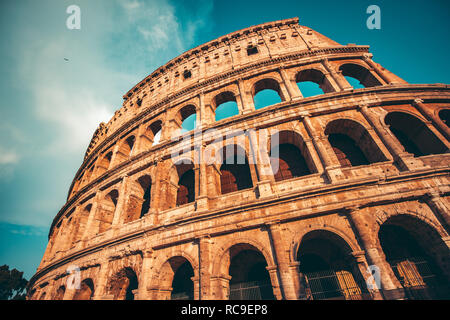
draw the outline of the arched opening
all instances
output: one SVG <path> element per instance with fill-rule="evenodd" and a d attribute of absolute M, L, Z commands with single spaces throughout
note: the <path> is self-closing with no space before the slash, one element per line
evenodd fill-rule
<path fill-rule="evenodd" d="M 136 136 L 132 135 L 123 140 L 119 145 L 119 147 L 115 156 L 114 164 L 113 165 L 115 166 L 120 163 L 127 160 L 130 157 L 134 147 L 135 143 L 135 137 Z"/>
<path fill-rule="evenodd" d="M 107 194 L 103 200 L 101 204 L 101 209 L 97 210 L 96 218 L 98 226 L 98 234 L 102 233 L 108 230 L 111 226 L 114 217 L 114 213 L 116 208 L 119 194 L 117 190 L 113 190 Z"/>
<path fill-rule="evenodd" d="M 196 127 L 196 110 L 195 106 L 191 105 L 187 105 L 182 108 L 179 112 L 178 116 L 181 124 L 181 134 L 195 129 Z"/>
<path fill-rule="evenodd" d="M 299 268 L 300 278 L 305 280 L 307 295 L 314 300 L 328 299 L 362 300 L 367 292 L 365 283 L 351 254 L 352 250 L 344 240 L 332 232 L 319 230 L 307 233 L 301 241 L 297 255 L 297 259 L 300 264 Z"/>
<path fill-rule="evenodd" d="M 324 133 L 328 136 L 328 140 L 339 162 L 342 167 L 358 166 L 373 163 L 386 161 L 387 159 L 366 129 L 362 125 L 355 121 L 347 119 L 339 119 L 329 122 Z"/>
<path fill-rule="evenodd" d="M 183 173 L 180 178 L 178 182 L 177 201 L 177 206 L 178 206 L 193 202 L 195 199 L 195 176 L 194 171 L 193 169 L 189 169 Z"/>
<path fill-rule="evenodd" d="M 128 197 L 126 211 L 125 210 L 124 223 L 131 222 L 141 218 L 146 214 L 147 214 L 150 208 L 151 196 L 151 179 L 149 175 L 142 176 L 133 183 Z"/>
<path fill-rule="evenodd" d="M 265 107 L 282 102 L 283 100 L 279 83 L 273 79 L 263 79 L 256 82 L 253 88 L 253 95 L 254 99 L 255 109 L 260 109 Z"/>
<path fill-rule="evenodd" d="M 270 158 L 272 170 L 276 181 L 280 181 L 296 177 L 304 176 L 316 172 L 316 169 L 304 143 L 304 142 L 300 135 L 292 131 L 281 131 L 271 136 L 271 141 Z"/>
<path fill-rule="evenodd" d="M 192 279 L 194 276 L 194 270 L 190 262 L 186 258 L 179 256 L 175 256 L 166 261 L 161 268 L 160 275 L 160 284 L 161 292 L 164 296 L 160 297 L 161 299 L 182 300 L 194 300 L 194 287 Z"/>
<path fill-rule="evenodd" d="M 188 261 L 186 261 L 178 267 L 174 275 L 172 285 L 171 300 L 194 300 L 193 290 L 194 292 L 192 277 L 194 277 L 194 273 L 193 269 L 191 265 Z"/>
<path fill-rule="evenodd" d="M 231 277 L 230 283 L 229 298 L 231 300 L 270 300 L 274 299 L 273 291 L 269 274 L 267 270 L 267 263 L 264 256 L 257 249 L 250 245 L 243 244 L 239 244 L 230 248 L 230 259 L 229 274 Z"/>
<path fill-rule="evenodd" d="M 73 234 L 73 239 L 72 243 L 79 240 L 82 240 L 87 224 L 92 206 L 92 204 L 87 204 L 84 208 L 79 215 L 78 224 L 78 226 L 76 230 Z"/>
<path fill-rule="evenodd" d="M 364 165 L 370 164 L 362 152 L 356 144 L 351 138 L 346 135 L 342 134 L 328 134 L 328 140 L 333 149 L 339 162 L 342 167 L 346 167 Z"/>
<path fill-rule="evenodd" d="M 112 151 L 110 151 L 101 159 L 97 166 L 97 176 L 100 176 L 108 170 L 112 157 Z"/>
<path fill-rule="evenodd" d="M 162 128 L 162 122 L 161 120 L 157 120 L 147 127 L 143 136 L 140 137 L 144 139 L 144 140 L 142 144 L 144 150 L 148 150 L 149 149 L 153 146 L 158 144 L 160 140 L 161 136 Z"/>
<path fill-rule="evenodd" d="M 299 72 L 296 76 L 296 82 L 304 98 L 308 97 L 318 95 L 325 93 L 333 92 L 334 90 L 328 80 L 323 73 L 318 70 L 314 69 L 306 69 L 308 70 L 303 70 Z"/>
<path fill-rule="evenodd" d="M 356 89 L 362 87 L 364 88 L 378 86 L 382 85 L 378 79 L 366 68 L 360 65 L 351 63 L 347 63 L 340 66 L 339 70 L 341 71 L 343 76 L 347 78 L 352 78 L 357 81 L 349 80 L 353 83 L 358 82 L 357 87 L 353 87 Z"/>
<path fill-rule="evenodd" d="M 236 99 L 233 93 L 226 91 L 228 92 L 223 92 L 219 94 L 214 98 L 215 110 L 215 121 L 217 121 L 231 117 L 239 114 L 239 110 L 237 104 Z"/>
<path fill-rule="evenodd" d="M 74 295 L 73 300 L 91 300 L 94 294 L 94 285 L 92 279 L 86 279 L 82 281 L 80 285 L 80 289 L 76 291 Z"/>
<path fill-rule="evenodd" d="M 63 285 L 61 286 L 60 286 L 57 290 L 53 300 L 63 300 L 63 299 L 65 292 L 65 286 Z"/>
<path fill-rule="evenodd" d="M 444 124 L 446 124 L 447 127 L 450 127 L 450 109 L 444 109 L 439 112 L 439 117 Z"/>
<path fill-rule="evenodd" d="M 134 300 L 135 292 L 138 288 L 138 280 L 136 274 L 133 269 L 129 267 L 125 267 L 111 278 L 109 282 L 108 291 L 109 294 L 112 295 L 114 300 Z"/>
<path fill-rule="evenodd" d="M 220 170 L 221 194 L 224 194 L 249 188 L 253 186 L 250 169 L 245 151 L 240 147 L 236 145 L 227 145 L 222 150 L 222 163 Z"/>
<path fill-rule="evenodd" d="M 405 290 L 407 298 L 412 299 L 446 299 L 450 298 L 450 288 L 448 280 L 443 273 L 441 268 L 448 266 L 450 257 L 448 248 L 443 242 L 438 233 L 432 228 L 418 219 L 404 215 L 399 215 L 388 219 L 380 228 L 378 235 L 381 247 L 386 257 L 386 261 L 390 264 L 395 275 Z"/>
<path fill-rule="evenodd" d="M 385 118 L 385 122 L 389 127 L 391 131 L 403 146 L 407 152 L 411 153 L 417 157 L 435 154 L 440 154 L 448 152 L 447 148 L 424 123 L 416 117 L 403 112 L 390 112 Z"/>

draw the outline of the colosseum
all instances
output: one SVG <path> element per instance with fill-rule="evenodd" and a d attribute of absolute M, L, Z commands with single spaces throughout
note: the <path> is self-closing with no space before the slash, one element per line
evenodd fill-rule
<path fill-rule="evenodd" d="M 54 300 L 125 299 L 153 300 L 328 299 L 448 299 L 450 278 L 450 189 L 449 185 L 450 143 L 450 86 L 445 84 L 410 84 L 372 60 L 369 47 L 352 44 L 342 45 L 299 23 L 298 17 L 261 24 L 231 33 L 187 51 L 153 72 L 125 94 L 123 105 L 106 124 L 102 122 L 94 134 L 68 192 L 67 201 L 52 222 L 45 254 L 29 284 L 28 299 Z M 275 98 L 268 104 L 260 103 L 262 93 Z"/>

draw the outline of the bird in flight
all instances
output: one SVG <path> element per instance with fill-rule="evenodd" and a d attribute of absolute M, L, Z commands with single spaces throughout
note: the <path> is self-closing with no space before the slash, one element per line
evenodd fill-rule
<path fill-rule="evenodd" d="M 65 61 L 69 61 L 69 59 L 65 58 L 64 59 Z"/>

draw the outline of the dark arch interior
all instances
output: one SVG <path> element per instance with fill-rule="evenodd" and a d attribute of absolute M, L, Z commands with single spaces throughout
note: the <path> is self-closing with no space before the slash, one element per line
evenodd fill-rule
<path fill-rule="evenodd" d="M 444 109 L 439 112 L 439 118 L 448 126 L 446 127 L 450 127 L 450 109 Z"/>
<path fill-rule="evenodd" d="M 73 298 L 73 300 L 91 300 L 94 293 L 94 285 L 92 279 L 86 279 L 81 282 L 80 286 L 80 290 L 77 290 Z"/>
<path fill-rule="evenodd" d="M 230 284 L 230 300 L 267 300 L 274 299 L 269 273 L 266 268 L 267 267 L 267 263 L 263 255 L 259 252 L 255 250 L 236 247 L 230 251 L 232 257 L 230 262 L 229 273 L 231 277 Z M 234 250 L 238 253 L 233 252 Z"/>
<path fill-rule="evenodd" d="M 249 165 L 245 154 L 241 149 L 235 148 L 234 154 L 226 158 L 220 168 L 221 176 L 220 178 L 221 182 L 221 193 L 224 194 L 240 190 L 246 189 L 252 187 L 252 182 Z M 223 152 L 225 157 L 226 150 L 224 150 Z"/>
<path fill-rule="evenodd" d="M 148 212 L 150 208 L 151 198 L 151 180 L 149 176 L 144 176 L 139 179 L 139 183 L 143 191 L 143 198 L 144 202 L 142 204 L 140 215 L 140 217 L 142 217 Z"/>
<path fill-rule="evenodd" d="M 174 275 L 172 284 L 172 288 L 171 299 L 174 300 L 194 300 L 194 292 L 193 283 L 191 279 L 194 275 L 193 269 L 191 265 L 187 260 L 179 266 Z"/>
<path fill-rule="evenodd" d="M 405 289 L 408 298 L 417 299 L 435 299 L 448 298 L 450 291 L 449 285 L 435 261 L 420 242 L 426 241 L 425 246 L 432 247 L 434 241 L 429 241 L 430 239 L 418 241 L 417 235 L 414 235 L 405 228 L 398 224 L 394 220 L 393 224 L 388 222 L 382 225 L 379 231 L 379 238 L 381 246 L 388 262 L 390 264 L 395 275 Z M 423 228 L 420 232 L 433 232 L 427 228 Z M 448 249 L 444 248 L 444 250 L 448 256 Z M 404 220 L 401 222 L 408 222 Z"/>
<path fill-rule="evenodd" d="M 183 205 L 194 201 L 195 199 L 195 175 L 193 170 L 189 168 L 180 178 L 178 184 L 179 187 L 177 191 L 177 205 Z"/>
<path fill-rule="evenodd" d="M 401 112 L 390 112 L 385 119 L 385 123 L 390 126 L 391 131 L 403 146 L 407 152 L 414 154 L 417 157 L 434 154 L 441 154 L 447 152 L 447 148 L 421 120 L 411 115 Z"/>
<path fill-rule="evenodd" d="M 328 135 L 328 139 L 342 167 L 347 167 L 354 166 L 365 165 L 369 164 L 369 162 L 363 153 L 356 144 L 355 141 L 346 135 L 337 133 Z"/>
<path fill-rule="evenodd" d="M 274 172 L 275 180 L 278 181 L 311 174 L 312 173 L 309 169 L 307 164 L 299 149 L 295 145 L 288 143 L 283 143 L 278 146 L 278 151 L 276 153 L 272 147 L 271 154 L 271 162 L 272 168 Z M 275 157 L 275 156 L 278 152 L 278 158 Z"/>
<path fill-rule="evenodd" d="M 301 277 L 305 278 L 308 289 L 313 299 L 362 299 L 367 290 L 360 273 L 350 255 L 351 250 L 345 242 L 337 236 L 327 232 L 319 232 L 313 232 L 305 236 L 300 245 L 297 255 L 297 259 L 300 263 L 299 270 Z"/>

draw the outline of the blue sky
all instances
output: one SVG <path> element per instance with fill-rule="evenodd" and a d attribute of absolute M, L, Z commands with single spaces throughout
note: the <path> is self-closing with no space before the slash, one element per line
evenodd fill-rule
<path fill-rule="evenodd" d="M 449 51 L 450 6 L 448 1 L 367 1 L 363 0 L 347 1 L 268 1 L 260 0 L 232 1 L 119 0 L 89 1 L 2 0 L 0 6 L 0 25 L 2 36 L 0 63 L 2 73 L 0 91 L 2 98 L 0 105 L 0 264 L 6 264 L 24 271 L 27 278 L 31 277 L 39 263 L 45 249 L 49 227 L 53 218 L 65 202 L 69 186 L 82 160 L 93 133 L 101 121 L 106 122 L 121 105 L 123 94 L 159 66 L 186 50 L 223 35 L 252 25 L 285 18 L 300 17 L 300 24 L 308 26 L 342 44 L 353 43 L 370 46 L 375 60 L 410 83 L 450 83 L 450 67 L 447 56 Z M 366 7 L 376 3 L 381 9 L 381 30 L 366 29 Z M 71 3 L 81 7 L 81 30 L 68 30 L 65 23 L 68 16 L 66 9 Z"/>

